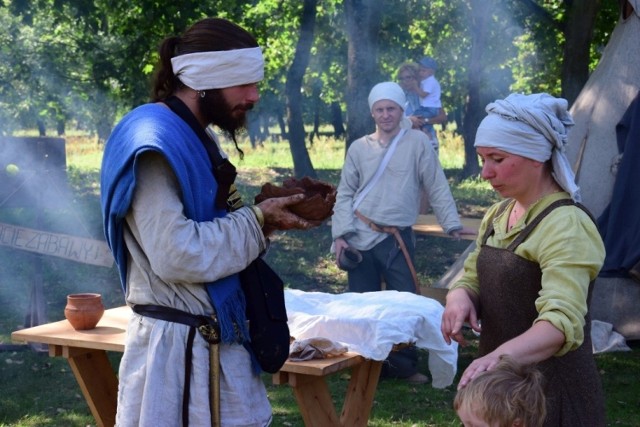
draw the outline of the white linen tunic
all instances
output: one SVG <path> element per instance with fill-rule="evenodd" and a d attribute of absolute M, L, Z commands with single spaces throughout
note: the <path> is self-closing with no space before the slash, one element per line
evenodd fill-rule
<path fill-rule="evenodd" d="M 126 299 L 128 304 L 152 304 L 171 307 L 197 314 L 213 313 L 213 309 L 204 283 L 211 282 L 242 270 L 265 249 L 266 242 L 253 213 L 247 207 L 213 221 L 197 223 L 184 217 L 179 187 L 171 168 L 160 154 L 149 153 L 143 155 L 136 172 L 137 185 L 131 208 L 126 218 L 125 241 L 129 252 Z M 134 314 L 128 326 L 125 352 L 120 365 L 116 426 L 121 427 L 136 426 L 173 427 L 182 425 L 182 399 L 185 380 L 185 350 L 189 326 L 155 319 Z M 221 384 L 221 421 L 223 426 L 268 426 L 271 421 L 271 409 L 261 377 L 253 373 L 250 355 L 241 344 L 222 344 L 220 348 Z M 209 344 L 196 332 L 193 351 L 189 412 L 190 426 L 210 426 L 209 379 Z"/>
<path fill-rule="evenodd" d="M 427 140 L 425 134 L 417 130 L 408 130 L 400 140 L 383 174 L 357 208 L 362 214 L 378 224 L 402 227 L 409 227 L 415 224 L 418 216 L 421 190 L 426 191 L 433 210 L 439 223 L 446 233 L 463 228 L 446 178 L 435 152 Z M 350 245 L 359 250 L 369 250 L 386 238 L 388 234 L 375 232 L 355 216 L 352 209 L 353 202 L 375 174 L 377 169 L 390 145 L 383 146 L 368 135 L 353 142 L 348 150 L 342 172 L 332 219 L 332 238 L 344 237 Z"/>

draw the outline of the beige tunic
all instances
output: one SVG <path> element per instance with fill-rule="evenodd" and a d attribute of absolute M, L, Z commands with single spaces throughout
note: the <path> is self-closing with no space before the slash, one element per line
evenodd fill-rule
<path fill-rule="evenodd" d="M 266 242 L 253 213 L 245 207 L 224 218 L 198 223 L 184 217 L 177 181 L 169 166 L 159 154 L 145 154 L 137 171 L 137 186 L 131 209 L 126 217 L 125 240 L 129 252 L 126 300 L 128 304 L 153 304 L 172 307 L 196 314 L 209 314 L 214 311 L 203 283 L 211 282 L 242 270 L 265 249 Z M 117 426 L 181 426 L 185 347 L 188 326 L 135 315 L 129 325 L 125 353 L 120 363 Z M 271 422 L 271 410 L 261 377 L 253 374 L 249 353 L 240 345 L 221 345 L 221 405 L 223 426 L 266 426 Z M 208 344 L 197 333 L 194 345 L 190 398 L 190 426 L 211 426 L 209 403 L 209 373 Z"/>
<path fill-rule="evenodd" d="M 413 226 L 416 222 L 419 211 L 421 189 L 427 192 L 431 205 L 438 221 L 446 233 L 463 228 L 447 181 L 436 154 L 427 141 L 424 133 L 416 130 L 409 130 L 400 140 L 383 174 L 358 207 L 360 212 L 378 224 L 405 227 Z M 342 172 L 332 219 L 332 234 L 333 240 L 339 237 L 346 237 L 349 244 L 359 250 L 369 250 L 385 238 L 387 234 L 375 232 L 354 216 L 352 208 L 354 200 L 374 175 L 388 148 L 368 135 L 353 142 L 349 148 Z"/>

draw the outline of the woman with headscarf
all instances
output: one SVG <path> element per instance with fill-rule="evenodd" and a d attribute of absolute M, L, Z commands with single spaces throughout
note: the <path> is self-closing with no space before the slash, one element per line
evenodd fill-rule
<path fill-rule="evenodd" d="M 426 132 L 423 128 L 426 124 L 442 124 L 447 121 L 447 116 L 443 107 L 440 107 L 437 115 L 428 119 L 423 116 L 416 115 L 415 112 L 420 106 L 420 98 L 418 94 L 420 87 L 420 83 L 419 68 L 418 64 L 411 62 L 405 62 L 398 68 L 397 75 L 398 83 L 402 88 L 406 97 L 406 102 L 404 108 L 404 112 L 406 119 L 401 123 L 402 127 L 422 130 L 429 138 L 429 140 L 437 154 L 439 147 L 439 143 L 437 133 Z"/>
<path fill-rule="evenodd" d="M 588 305 L 591 288 L 604 260 L 604 246 L 592 217 L 580 203 L 580 194 L 564 151 L 568 130 L 573 124 L 566 101 L 546 94 L 523 95 L 514 94 L 486 106 L 488 114 L 478 128 L 475 145 L 482 162 L 482 175 L 505 200 L 490 207 L 480 227 L 476 248 L 465 261 L 463 277 L 449 290 L 441 327 L 444 339 L 466 345 L 462 330 L 465 321 L 480 335 L 479 355 L 462 374 L 458 388 L 462 388 L 483 372 L 495 367 L 501 355 L 509 355 L 522 363 L 537 363 L 546 377 L 547 415 L 544 426 L 603 426 L 605 422 L 604 400 L 599 376 L 592 353 Z"/>

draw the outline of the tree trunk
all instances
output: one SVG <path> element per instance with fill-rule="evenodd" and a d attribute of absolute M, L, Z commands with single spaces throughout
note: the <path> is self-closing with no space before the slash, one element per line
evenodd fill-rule
<path fill-rule="evenodd" d="M 484 2 L 470 1 L 471 11 L 471 48 L 468 83 L 468 93 L 463 121 L 463 135 L 465 151 L 465 164 L 463 170 L 463 177 L 477 175 L 480 171 L 477 156 L 474 146 L 476 130 L 484 116 L 484 105 L 481 95 L 482 83 L 484 79 L 483 54 L 485 48 L 488 28 L 487 24 L 491 17 L 491 9 Z"/>
<path fill-rule="evenodd" d="M 260 114 L 254 110 L 252 110 L 247 113 L 246 118 L 246 126 L 252 148 L 256 148 L 257 145 L 262 144 L 261 130 L 260 121 Z"/>
<path fill-rule="evenodd" d="M 346 149 L 352 141 L 374 130 L 374 123 L 371 116 L 367 98 L 372 86 L 377 83 L 380 73 L 377 63 L 378 37 L 381 25 L 382 1 L 378 0 L 344 0 L 348 40 L 348 62 L 346 95 L 347 115 L 347 128 Z"/>
<path fill-rule="evenodd" d="M 331 112 L 331 122 L 334 129 L 334 138 L 341 138 L 345 134 L 345 130 L 342 113 L 340 105 L 337 101 L 333 101 L 330 106 Z"/>
<path fill-rule="evenodd" d="M 600 8 L 601 0 L 575 0 L 568 3 L 567 18 L 564 28 L 565 42 L 561 75 L 562 87 L 562 96 L 569 101 L 569 105 L 573 104 L 589 77 L 590 49 L 596 16 Z"/>
<path fill-rule="evenodd" d="M 46 135 L 46 127 L 45 122 L 39 119 L 36 121 L 39 134 L 40 137 L 45 137 Z"/>
<path fill-rule="evenodd" d="M 276 120 L 277 120 L 280 131 L 281 138 L 280 139 L 284 138 L 288 140 L 288 133 L 285 121 L 283 116 L 283 112 L 282 108 L 278 108 L 276 115 Z"/>
<path fill-rule="evenodd" d="M 303 13 L 301 21 L 300 34 L 292 64 L 287 73 L 287 78 L 285 88 L 287 99 L 288 122 L 289 132 L 289 140 L 294 166 L 294 175 L 299 178 L 306 176 L 316 178 L 316 173 L 311 162 L 305 143 L 305 133 L 302 112 L 302 99 L 301 88 L 304 74 L 308 64 L 310 55 L 310 49 L 313 42 L 316 14 L 316 8 L 317 0 L 304 0 Z"/>
<path fill-rule="evenodd" d="M 66 124 L 64 119 L 58 119 L 56 123 L 57 123 L 56 130 L 57 128 L 57 135 L 60 136 L 64 136 L 65 134 L 65 128 Z"/>
<path fill-rule="evenodd" d="M 319 136 L 320 116 L 321 101 L 322 83 L 318 80 L 313 84 L 312 95 L 313 124 L 313 129 L 309 136 L 309 142 L 312 147 L 313 145 L 314 139 Z"/>

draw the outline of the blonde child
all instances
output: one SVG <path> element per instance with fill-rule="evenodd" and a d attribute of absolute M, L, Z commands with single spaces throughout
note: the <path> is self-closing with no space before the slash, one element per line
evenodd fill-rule
<path fill-rule="evenodd" d="M 546 414 L 546 404 L 543 386 L 543 375 L 535 366 L 518 364 L 511 357 L 503 355 L 497 365 L 491 370 L 484 372 L 458 391 L 454 401 L 454 408 L 465 427 L 542 427 Z"/>

